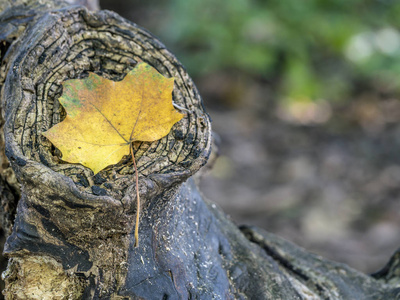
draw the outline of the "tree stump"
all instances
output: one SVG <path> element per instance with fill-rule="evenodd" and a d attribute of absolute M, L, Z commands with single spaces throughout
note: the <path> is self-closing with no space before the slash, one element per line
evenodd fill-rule
<path fill-rule="evenodd" d="M 9 259 L 8 268 L 3 274 L 6 284 L 5 299 L 396 299 L 400 297 L 400 252 L 394 255 L 386 267 L 373 276 L 365 275 L 344 265 L 323 259 L 273 235 L 252 227 L 237 227 L 213 204 L 202 198 L 192 177 L 208 161 L 212 144 L 210 120 L 203 108 L 201 98 L 193 82 L 177 59 L 150 33 L 110 11 L 91 12 L 82 6 L 72 6 L 62 1 L 0 1 L 0 68 L 1 107 L 4 124 L 4 139 L 1 144 L 11 165 L 11 170 L 4 161 L 1 171 L 2 188 L 3 226 L 10 227 L 14 206 L 19 202 L 14 225 L 5 245 L 4 253 Z M 129 157 L 93 176 L 93 172 L 82 165 L 69 164 L 61 160 L 61 154 L 41 133 L 63 120 L 65 112 L 57 100 L 62 92 L 61 83 L 67 79 L 86 78 L 89 71 L 118 82 L 140 61 L 144 61 L 166 76 L 175 78 L 173 101 L 185 115 L 184 119 L 175 125 L 167 136 L 159 141 L 137 144 L 136 153 L 140 186 L 135 186 L 134 169 Z M 140 246 L 134 247 L 135 204 L 137 187 L 144 201 L 140 223 Z"/>

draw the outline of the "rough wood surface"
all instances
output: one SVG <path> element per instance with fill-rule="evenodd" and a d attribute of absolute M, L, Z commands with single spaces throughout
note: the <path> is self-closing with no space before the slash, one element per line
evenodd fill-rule
<path fill-rule="evenodd" d="M 363 274 L 341 264 L 327 261 L 275 236 L 251 227 L 237 228 L 215 205 L 204 200 L 191 177 L 206 163 L 211 151 L 211 136 L 210 121 L 203 108 L 200 96 L 192 81 L 176 58 L 153 36 L 145 30 L 109 11 L 89 12 L 85 7 L 69 6 L 67 2 L 21 1 L 22 5 L 0 0 L 0 23 L 1 67 L 0 71 L 1 107 L 4 117 L 5 152 L 21 188 L 18 210 L 12 233 L 7 240 L 4 253 L 11 259 L 5 274 L 7 299 L 393 299 L 400 298 L 399 254 L 395 255 L 385 268 L 373 276 Z M 175 78 L 173 100 L 186 115 L 183 121 L 175 125 L 168 136 L 156 142 L 139 144 L 136 151 L 140 180 L 139 187 L 135 186 L 133 166 L 128 158 L 94 176 L 86 167 L 66 163 L 61 160 L 61 155 L 41 133 L 62 120 L 66 114 L 57 100 L 61 93 L 61 82 L 70 78 L 84 78 L 89 71 L 114 80 L 120 80 L 139 61 L 145 61 L 166 76 Z M 140 190 L 144 201 L 140 232 L 140 247 L 134 247 L 133 228 L 135 220 L 135 188 Z M 1 203 L 17 201 L 11 197 Z"/>

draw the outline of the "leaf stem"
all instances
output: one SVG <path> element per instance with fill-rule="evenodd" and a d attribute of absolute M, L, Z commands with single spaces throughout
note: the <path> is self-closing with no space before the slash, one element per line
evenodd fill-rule
<path fill-rule="evenodd" d="M 133 144 L 131 141 L 130 146 L 130 150 L 134 167 L 135 171 L 136 181 L 136 188 L 137 204 L 136 219 L 134 237 L 135 235 L 135 242 L 134 247 L 138 247 L 139 243 L 139 227 L 140 213 L 140 209 L 141 205 L 140 204 L 139 185 L 138 172 L 136 163 L 135 158 L 133 152 L 133 148 L 132 144 Z"/>

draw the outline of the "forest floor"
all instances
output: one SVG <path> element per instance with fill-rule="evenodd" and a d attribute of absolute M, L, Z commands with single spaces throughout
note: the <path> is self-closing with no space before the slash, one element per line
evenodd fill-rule
<path fill-rule="evenodd" d="M 370 91 L 360 95 L 355 100 L 333 105 L 327 102 L 307 103 L 297 103 L 284 107 L 268 98 L 269 92 L 268 85 L 247 82 L 244 90 L 237 89 L 234 96 L 223 93 L 241 85 L 230 73 L 199 80 L 198 85 L 212 120 L 213 129 L 219 136 L 220 157 L 212 170 L 201 182 L 201 189 L 205 196 L 220 205 L 237 224 L 252 224 L 279 235 L 327 258 L 346 263 L 359 270 L 370 273 L 376 271 L 386 263 L 390 256 L 400 245 L 399 227 L 400 223 L 400 100 Z"/>

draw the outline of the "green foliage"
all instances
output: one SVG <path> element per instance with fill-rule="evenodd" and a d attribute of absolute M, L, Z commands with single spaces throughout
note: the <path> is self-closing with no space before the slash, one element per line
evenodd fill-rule
<path fill-rule="evenodd" d="M 320 99 L 339 100 L 348 98 L 356 78 L 388 85 L 393 89 L 400 90 L 400 17 L 400 1 L 391 0 L 256 0 L 171 0 L 166 7 L 168 13 L 164 21 L 162 36 L 174 50 L 193 75 L 206 75 L 218 69 L 237 69 L 257 78 L 272 79 L 279 83 L 276 89 L 284 99 L 296 100 L 307 99 L 315 100 Z"/>

